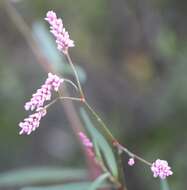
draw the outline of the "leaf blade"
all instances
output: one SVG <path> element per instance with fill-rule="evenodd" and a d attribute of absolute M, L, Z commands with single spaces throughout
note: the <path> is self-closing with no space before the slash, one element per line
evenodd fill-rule
<path fill-rule="evenodd" d="M 96 178 L 94 182 L 93 182 L 88 190 L 97 190 L 97 188 L 101 187 L 102 183 L 103 185 L 105 181 L 110 175 L 110 173 L 106 173 L 102 174 Z"/>
<path fill-rule="evenodd" d="M 85 124 L 86 124 L 85 126 L 88 131 L 90 134 L 92 138 L 94 143 L 94 147 L 96 150 L 97 156 L 101 157 L 100 151 L 101 153 L 102 151 L 105 160 L 106 160 L 107 165 L 110 170 L 111 171 L 113 176 L 118 177 L 118 171 L 117 162 L 112 149 L 111 147 L 103 135 L 95 128 L 90 119 L 86 111 L 82 108 L 80 108 L 80 113 L 82 117 Z M 96 146 L 97 144 L 98 146 L 98 147 Z"/>
<path fill-rule="evenodd" d="M 3 173 L 0 174 L 0 187 L 9 186 L 19 186 L 31 184 L 45 183 L 54 182 L 60 182 L 68 180 L 80 180 L 85 179 L 87 174 L 86 174 L 85 170 L 81 169 L 75 169 L 65 168 L 59 169 L 61 168 L 43 167 L 38 167 L 36 168 L 27 168 L 25 169 L 15 170 Z"/>
<path fill-rule="evenodd" d="M 51 186 L 41 187 L 27 187 L 20 189 L 23 190 L 87 190 L 91 184 L 91 182 L 78 182 L 80 183 L 75 183 L 60 185 Z"/>
<path fill-rule="evenodd" d="M 164 180 L 163 181 L 161 178 L 160 183 L 161 190 L 170 190 L 169 185 L 166 179 Z"/>
<path fill-rule="evenodd" d="M 93 182 L 86 181 L 88 182 L 80 182 L 72 183 L 61 185 L 50 186 L 40 187 L 27 187 L 20 189 L 23 190 L 88 190 L 91 185 Z M 110 186 L 107 184 L 103 184 L 99 187 L 105 188 L 109 188 Z"/>

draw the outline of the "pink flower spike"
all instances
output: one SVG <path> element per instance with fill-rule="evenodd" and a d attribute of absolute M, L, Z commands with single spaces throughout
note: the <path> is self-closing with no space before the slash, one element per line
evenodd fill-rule
<path fill-rule="evenodd" d="M 156 179 L 156 177 L 161 177 L 159 178 L 164 179 L 169 176 L 173 174 L 172 170 L 171 172 L 171 168 L 172 167 L 168 166 L 168 162 L 164 160 L 157 159 L 156 161 L 152 163 L 151 169 L 153 173 L 153 175 Z"/>
<path fill-rule="evenodd" d="M 93 144 L 90 140 L 83 132 L 79 132 L 79 136 L 83 144 L 86 148 L 88 154 L 92 157 L 95 155 L 93 149 Z"/>
<path fill-rule="evenodd" d="M 132 166 L 136 163 L 135 162 L 134 158 L 130 158 L 128 162 L 129 167 L 130 166 Z"/>
<path fill-rule="evenodd" d="M 93 146 L 92 142 L 90 140 L 83 132 L 79 132 L 79 136 L 81 140 L 86 147 L 92 148 Z"/>
<path fill-rule="evenodd" d="M 19 128 L 20 126 L 21 130 L 19 133 L 20 135 L 25 134 L 30 135 L 31 133 L 32 132 L 36 130 L 37 127 L 38 129 L 40 122 L 41 118 L 45 116 L 46 114 L 46 110 L 44 108 L 40 108 L 37 110 L 39 111 L 31 115 L 27 118 L 24 119 L 24 121 L 19 123 Z"/>
<path fill-rule="evenodd" d="M 68 32 L 67 32 L 63 26 L 63 22 L 61 18 L 57 18 L 56 13 L 52 11 L 48 11 L 46 15 L 45 21 L 46 20 L 50 25 L 50 31 L 54 36 L 56 38 L 57 48 L 60 51 L 64 53 L 67 53 L 69 47 L 74 47 L 74 41 L 70 39 Z"/>
<path fill-rule="evenodd" d="M 56 75 L 49 73 L 48 72 L 48 77 L 45 82 L 41 87 L 41 88 L 36 91 L 37 92 L 33 94 L 32 97 L 29 102 L 26 102 L 25 107 L 24 105 L 26 111 L 30 110 L 33 111 L 34 109 L 38 109 L 39 107 L 43 107 L 45 101 L 49 101 L 51 99 L 52 91 L 58 91 L 59 88 L 61 84 L 64 80 L 59 77 Z"/>

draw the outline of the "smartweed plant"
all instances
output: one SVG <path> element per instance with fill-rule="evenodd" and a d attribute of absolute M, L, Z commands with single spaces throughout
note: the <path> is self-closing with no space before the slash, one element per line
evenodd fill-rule
<path fill-rule="evenodd" d="M 50 27 L 50 31 L 56 40 L 57 48 L 66 58 L 73 71 L 76 83 L 68 79 L 63 78 L 60 76 L 58 76 L 54 73 L 48 73 L 48 77 L 40 88 L 33 94 L 31 99 L 25 104 L 25 110 L 34 112 L 23 120 L 25 121 L 19 123 L 20 130 L 19 135 L 25 135 L 23 134 L 29 135 L 39 127 L 41 119 L 46 116 L 49 108 L 60 100 L 68 100 L 78 102 L 85 108 L 96 121 L 98 124 L 96 128 L 90 123 L 90 119 L 84 110 L 81 111 L 85 121 L 85 125 L 89 124 L 90 126 L 85 126 L 85 131 L 79 131 L 78 135 L 90 159 L 100 168 L 101 174 L 97 177 L 95 182 L 91 185 L 90 189 L 97 189 L 102 181 L 106 181 L 112 186 L 116 189 L 126 189 L 125 185 L 124 180 L 123 170 L 121 166 L 121 157 L 123 153 L 127 154 L 129 158 L 128 163 L 129 166 L 134 166 L 138 160 L 148 166 L 153 173 L 153 177 L 157 178 L 158 176 L 161 180 L 165 180 L 169 176 L 173 174 L 169 165 L 167 161 L 159 159 L 154 159 L 156 161 L 150 162 L 137 155 L 124 146 L 114 137 L 96 111 L 92 107 L 88 102 L 81 85 L 78 74 L 70 56 L 68 49 L 75 46 L 74 41 L 70 39 L 70 37 L 68 33 L 64 27 L 62 19 L 57 17 L 56 13 L 52 11 L 47 12 L 45 20 L 49 23 Z M 66 85 L 66 83 L 70 83 L 77 91 L 77 96 L 60 96 L 58 92 L 61 85 Z M 57 93 L 57 99 L 52 99 L 52 93 Z"/>

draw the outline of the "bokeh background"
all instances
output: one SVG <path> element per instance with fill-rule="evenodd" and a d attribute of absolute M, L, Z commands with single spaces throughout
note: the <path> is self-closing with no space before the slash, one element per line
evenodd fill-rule
<path fill-rule="evenodd" d="M 11 4 L 28 27 L 21 29 L 18 22 L 11 18 L 16 18 L 15 12 L 7 7 L 6 1 L 0 1 L 0 129 L 0 172 L 35 166 L 59 166 L 86 167 L 81 148 L 70 125 L 71 113 L 67 118 L 67 113 L 61 104 L 52 107 L 38 130 L 29 136 L 19 136 L 18 124 L 27 115 L 23 107 L 25 102 L 30 98 L 32 93 L 42 84 L 46 77 L 47 64 L 61 72 L 67 77 L 72 78 L 72 75 L 65 63 L 63 56 L 59 56 L 55 48 L 49 48 L 56 45 L 47 47 L 46 43 L 53 42 L 53 38 L 48 32 L 48 27 L 43 19 L 47 11 L 53 9 L 63 18 L 64 24 L 76 46 L 70 50 L 73 61 L 77 64 L 83 86 L 90 102 L 103 118 L 115 136 L 125 145 L 138 154 L 151 161 L 157 158 L 168 160 L 175 174 L 168 180 L 171 190 L 186 189 L 187 166 L 186 162 L 187 152 L 187 131 L 186 127 L 187 119 L 187 22 L 187 4 L 185 0 L 96 0 L 92 1 L 84 0 L 12 0 Z M 160 188 L 159 181 L 153 178 L 150 171 L 140 163 L 131 168 L 126 164 L 128 157 L 124 157 L 124 166 L 127 185 L 129 189 L 155 190 Z M 35 38 L 40 52 L 29 40 L 30 33 Z"/>

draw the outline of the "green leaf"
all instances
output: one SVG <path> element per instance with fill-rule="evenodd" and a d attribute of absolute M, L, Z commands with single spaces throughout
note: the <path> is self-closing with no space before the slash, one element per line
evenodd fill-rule
<path fill-rule="evenodd" d="M 101 184 L 102 186 L 106 180 L 110 175 L 110 173 L 105 173 L 103 174 L 96 178 L 96 179 L 91 185 L 88 190 L 97 190 L 100 186 L 101 188 Z"/>
<path fill-rule="evenodd" d="M 50 183 L 59 182 L 63 182 L 69 180 L 80 180 L 85 179 L 87 175 L 85 171 L 86 170 L 78 169 L 70 169 L 66 168 L 62 169 L 58 168 L 42 167 L 40 167 L 35 168 L 30 168 L 18 170 L 15 170 L 3 173 L 0 174 L 0 187 L 11 186 L 20 186 L 24 185 L 33 184 Z"/>
<path fill-rule="evenodd" d="M 160 180 L 160 182 L 161 190 L 170 190 L 169 185 L 166 179 L 164 180 Z"/>
<path fill-rule="evenodd" d="M 113 176 L 118 177 L 118 169 L 117 164 L 113 151 L 111 147 L 105 138 L 93 125 L 86 111 L 82 108 L 81 107 L 80 112 L 82 117 L 84 122 L 85 122 L 85 126 L 88 131 L 90 134 L 92 138 L 95 150 L 96 152 L 96 154 L 100 159 L 101 155 L 101 151 L 103 154 L 104 160 L 106 160 L 107 165 L 110 170 L 111 171 Z"/>
<path fill-rule="evenodd" d="M 23 188 L 20 190 L 88 190 L 88 189 L 92 183 L 90 182 L 82 182 L 78 183 L 73 183 L 61 185 L 50 186 L 40 187 L 29 187 Z"/>
<path fill-rule="evenodd" d="M 50 186 L 40 187 L 27 187 L 20 189 L 23 190 L 88 190 L 93 183 L 91 182 L 76 182 L 78 183 L 73 183 L 61 185 Z M 110 186 L 106 184 L 102 185 L 100 185 L 100 187 L 105 188 L 109 188 Z"/>

